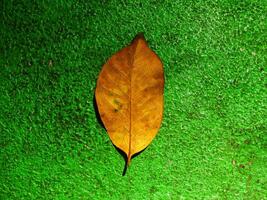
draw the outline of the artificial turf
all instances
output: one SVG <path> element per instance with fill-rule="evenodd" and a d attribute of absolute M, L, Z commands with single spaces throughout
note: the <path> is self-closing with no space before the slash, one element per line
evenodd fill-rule
<path fill-rule="evenodd" d="M 124 1 L 120 0 L 50 1 L 11 1 L 5 0 L 1 2 L 0 53 L 0 199 L 98 199 L 102 200 L 191 199 L 267 199 L 267 136 L 267 106 L 266 75 L 267 53 L 267 4 L 265 0 L 210 0 L 205 1 L 175 0 Z M 97 118 L 93 100 L 97 77 L 104 62 L 114 53 L 129 43 L 138 32 L 144 32 L 150 46 L 163 61 L 165 74 L 164 111 L 164 120 L 157 136 L 146 150 L 133 159 L 126 175 L 122 176 L 124 160 L 111 143 L 105 130 Z"/>

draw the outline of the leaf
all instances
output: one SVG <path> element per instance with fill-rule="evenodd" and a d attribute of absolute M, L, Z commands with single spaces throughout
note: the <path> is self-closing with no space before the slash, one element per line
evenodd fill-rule
<path fill-rule="evenodd" d="M 158 132 L 162 120 L 163 110 L 163 98 L 164 82 L 163 65 L 156 53 L 151 50 L 142 34 L 138 34 L 129 46 L 127 46 L 112 56 L 103 66 L 97 81 L 97 85 L 95 93 L 96 100 L 100 116 L 113 144 L 127 154 L 127 167 L 133 155 L 145 149 L 151 142 Z"/>

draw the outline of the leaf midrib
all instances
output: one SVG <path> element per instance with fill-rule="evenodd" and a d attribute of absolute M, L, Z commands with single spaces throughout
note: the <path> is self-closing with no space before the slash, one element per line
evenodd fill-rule
<path fill-rule="evenodd" d="M 134 57 L 138 43 L 138 39 L 137 39 L 133 41 L 134 42 L 130 45 L 129 54 L 129 64 L 130 74 L 129 72 L 130 80 L 129 97 L 130 103 L 130 107 L 129 111 L 130 117 L 129 130 L 130 128 L 129 135 L 129 148 L 127 158 L 127 165 L 131 164 L 130 163 L 131 158 L 132 154 L 131 149 L 131 145 L 132 127 L 132 74 L 134 59 Z M 134 46 L 131 46 L 132 45 Z"/>

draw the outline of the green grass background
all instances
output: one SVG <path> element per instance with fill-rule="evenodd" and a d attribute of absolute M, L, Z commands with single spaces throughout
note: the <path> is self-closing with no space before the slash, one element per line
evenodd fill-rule
<path fill-rule="evenodd" d="M 0 199 L 120 199 L 125 200 L 168 199 L 267 199 L 267 140 L 266 87 L 267 41 L 267 2 L 263 0 L 207 0 L 203 1 L 175 0 L 124 1 L 120 0 L 51 1 L 47 0 L 37 1 L 26 0 L 20 1 L 11 1 L 5 0 L 1 2 L 0 73 Z M 126 175 L 122 176 L 124 165 L 123 158 L 112 145 L 105 130 L 97 120 L 93 103 L 94 91 L 98 75 L 104 62 L 114 53 L 129 43 L 138 32 L 144 32 L 150 46 L 160 57 L 164 63 L 165 77 L 165 102 L 164 119 L 160 131 L 149 147 L 132 161 Z"/>

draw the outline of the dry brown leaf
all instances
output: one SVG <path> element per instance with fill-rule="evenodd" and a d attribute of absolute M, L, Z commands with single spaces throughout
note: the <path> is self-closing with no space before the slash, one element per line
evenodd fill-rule
<path fill-rule="evenodd" d="M 132 42 L 132 43 L 113 55 L 104 65 L 98 79 L 95 94 L 98 108 L 101 119 L 114 145 L 123 151 L 127 156 L 127 165 L 129 165 L 132 156 L 146 148 L 156 135 L 161 125 L 163 110 L 163 96 L 164 82 L 163 65 L 156 53 L 151 50 L 142 34 L 138 34 Z"/>

